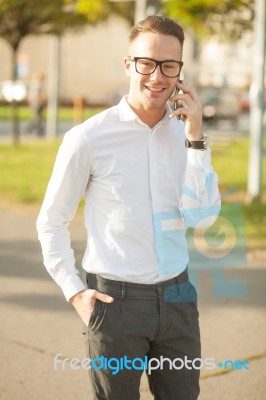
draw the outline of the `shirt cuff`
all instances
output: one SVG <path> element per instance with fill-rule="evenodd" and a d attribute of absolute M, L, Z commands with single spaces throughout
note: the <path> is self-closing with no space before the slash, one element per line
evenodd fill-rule
<path fill-rule="evenodd" d="M 212 172 L 213 170 L 212 166 L 211 165 L 211 151 L 210 149 L 204 150 L 192 149 L 188 149 L 187 154 L 188 166 L 189 166 L 196 169 L 202 170 L 206 172 Z"/>
<path fill-rule="evenodd" d="M 76 276 L 72 276 L 71 280 L 70 280 L 66 282 L 60 286 L 64 294 L 67 301 L 69 301 L 71 297 L 78 293 L 79 292 L 84 290 L 87 289 L 83 282 L 79 276 L 75 275 Z"/>

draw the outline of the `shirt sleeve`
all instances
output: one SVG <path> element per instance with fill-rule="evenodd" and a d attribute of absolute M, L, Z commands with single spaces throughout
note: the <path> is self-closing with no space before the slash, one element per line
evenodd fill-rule
<path fill-rule="evenodd" d="M 86 288 L 80 277 L 79 272 L 75 267 L 75 262 L 74 253 L 71 246 L 70 234 L 68 228 L 70 222 L 75 215 L 80 199 L 83 195 L 89 182 L 91 171 L 91 160 L 89 146 L 82 125 L 80 125 L 67 132 L 58 152 L 53 170 L 36 224 L 39 240 L 41 244 L 44 264 L 48 272 L 61 288 L 67 300 L 80 291 Z"/>
<path fill-rule="evenodd" d="M 213 224 L 219 214 L 221 206 L 221 200 L 218 187 L 218 177 L 211 164 L 211 153 L 210 149 L 204 151 L 192 149 L 188 149 L 187 157 L 187 164 L 184 184 L 182 188 L 180 207 L 180 211 L 185 221 L 186 227 L 200 228 L 207 227 Z"/>

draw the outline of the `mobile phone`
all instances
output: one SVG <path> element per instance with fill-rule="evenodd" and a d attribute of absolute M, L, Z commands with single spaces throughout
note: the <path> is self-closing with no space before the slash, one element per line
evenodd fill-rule
<path fill-rule="evenodd" d="M 181 107 L 182 107 L 182 103 L 178 101 L 175 101 L 174 104 L 174 110 L 176 110 Z M 180 89 L 176 88 L 175 89 L 175 95 L 177 95 L 179 93 Z M 178 80 L 176 80 L 180 83 L 183 83 L 183 80 L 178 78 Z M 181 117 L 180 115 L 176 117 L 178 118 L 176 119 L 179 119 L 180 121 Z"/>

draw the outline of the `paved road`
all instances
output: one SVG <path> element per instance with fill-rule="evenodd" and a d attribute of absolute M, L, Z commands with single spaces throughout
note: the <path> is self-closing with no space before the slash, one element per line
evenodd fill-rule
<path fill-rule="evenodd" d="M 54 370 L 53 365 L 54 355 L 58 353 L 70 357 L 84 357 L 84 339 L 81 333 L 82 324 L 70 304 L 66 303 L 60 290 L 49 277 L 42 265 L 39 245 L 36 238 L 35 227 L 36 214 L 18 211 L 11 211 L 1 208 L 0 213 L 0 311 L 1 315 L 0 336 L 1 361 L 0 366 L 0 400 L 89 400 L 88 391 L 87 375 L 85 371 L 61 370 Z M 221 369 L 215 368 L 219 375 L 211 377 L 209 371 L 203 371 L 201 382 L 201 395 L 199 400 L 265 400 L 266 384 L 266 281 L 265 252 L 260 257 L 251 261 L 248 265 L 226 271 L 227 278 L 241 279 L 248 287 L 248 297 L 236 299 L 217 299 L 212 296 L 212 276 L 210 271 L 201 271 L 199 283 L 199 302 L 202 342 L 202 358 L 214 357 L 216 362 L 232 359 L 250 360 L 250 370 L 238 370 L 225 374 L 221 374 Z M 84 247 L 84 230 L 77 220 L 70 230 L 79 265 Z M 145 377 L 141 386 L 141 400 L 153 400 L 148 391 Z"/>
<path fill-rule="evenodd" d="M 11 137 L 11 122 L 8 120 L 4 120 L 0 121 L 0 138 L 3 139 L 7 139 Z M 60 136 L 64 134 L 66 132 L 73 127 L 73 125 L 72 121 L 60 121 L 58 124 L 58 135 Z M 32 135 L 28 133 L 28 122 L 24 121 L 20 121 L 20 134 L 26 137 L 32 137 Z"/>
<path fill-rule="evenodd" d="M 218 122 L 212 123 L 205 123 L 205 132 L 209 134 L 210 136 L 216 138 L 227 137 L 235 137 L 244 136 L 248 134 L 249 128 L 249 116 L 246 112 L 240 115 L 238 123 L 236 124 L 229 120 L 222 120 Z M 10 138 L 11 128 L 11 122 L 6 120 L 7 121 L 0 121 L 0 139 L 6 139 Z M 61 136 L 66 132 L 73 127 L 73 121 L 60 121 L 58 125 L 58 135 Z M 27 137 L 31 137 L 32 136 L 27 134 L 27 130 L 28 122 L 22 121 L 20 123 L 20 130 L 21 134 Z"/>

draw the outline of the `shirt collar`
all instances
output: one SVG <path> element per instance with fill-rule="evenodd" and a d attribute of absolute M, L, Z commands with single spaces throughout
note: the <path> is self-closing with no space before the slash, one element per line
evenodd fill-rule
<path fill-rule="evenodd" d="M 126 96 L 123 96 L 118 105 L 118 114 L 119 112 L 120 121 L 130 121 L 139 119 L 139 118 L 135 112 L 132 109 L 128 103 L 126 99 Z"/>
<path fill-rule="evenodd" d="M 132 109 L 128 103 L 126 97 L 128 96 L 124 95 L 118 104 L 118 111 L 120 119 L 120 121 L 128 121 L 139 120 L 141 121 L 139 117 L 137 115 Z M 173 112 L 168 102 L 166 104 L 166 111 L 164 117 L 157 123 L 160 124 L 165 124 L 170 122 L 169 114 Z"/>

